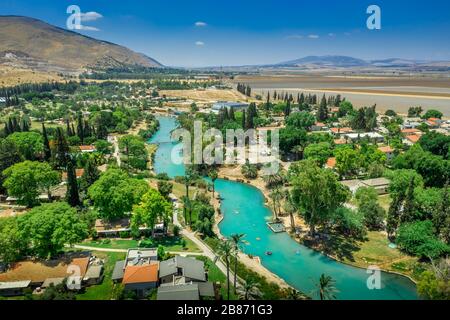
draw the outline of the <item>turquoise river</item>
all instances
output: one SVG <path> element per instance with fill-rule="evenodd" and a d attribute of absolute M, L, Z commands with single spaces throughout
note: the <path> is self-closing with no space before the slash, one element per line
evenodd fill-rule
<path fill-rule="evenodd" d="M 271 211 L 266 207 L 263 194 L 256 188 L 250 185 L 227 180 L 217 179 L 216 184 L 216 189 L 222 197 L 221 207 L 224 217 L 219 226 L 221 232 L 225 237 L 235 233 L 244 233 L 248 242 L 244 249 L 245 253 L 260 257 L 262 265 L 284 280 L 290 285 L 307 294 L 311 295 L 321 274 L 330 275 L 336 282 L 336 286 L 339 291 L 336 296 L 340 299 L 365 300 L 379 299 L 400 300 L 410 300 L 418 298 L 415 284 L 406 277 L 391 273 L 381 272 L 381 289 L 368 290 L 367 281 L 370 275 L 366 270 L 347 265 L 336 261 L 320 253 L 298 243 L 285 232 L 276 234 L 267 227 L 266 221 L 272 217 Z M 159 117 L 160 129 L 148 142 L 158 145 L 154 161 L 154 169 L 156 173 L 166 173 L 171 177 L 184 175 L 184 165 L 171 163 L 171 150 L 178 144 L 170 140 L 170 132 L 177 127 L 177 119 L 170 117 Z M 268 251 L 272 251 L 271 257 L 264 254 Z"/>

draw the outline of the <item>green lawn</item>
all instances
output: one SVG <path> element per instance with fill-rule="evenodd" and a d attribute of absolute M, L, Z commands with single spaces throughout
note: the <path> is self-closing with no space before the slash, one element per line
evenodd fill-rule
<path fill-rule="evenodd" d="M 386 195 L 379 195 L 378 198 L 378 202 L 381 207 L 387 211 L 389 210 L 390 205 L 392 201 L 392 200 L 389 194 L 384 194 Z"/>
<path fill-rule="evenodd" d="M 201 252 L 194 242 L 187 238 L 181 237 L 167 237 L 159 239 L 154 239 L 153 242 L 154 247 L 158 247 L 160 244 L 164 247 L 166 251 L 178 251 L 197 252 Z M 90 246 L 99 248 L 116 249 L 120 249 L 139 248 L 139 241 L 130 239 L 100 239 L 98 240 L 88 240 L 80 244 L 84 246 Z M 187 242 L 185 248 L 183 248 L 181 239 L 183 239 Z"/>
<path fill-rule="evenodd" d="M 226 275 L 222 273 L 222 271 L 208 258 L 204 256 L 196 256 L 197 259 L 201 260 L 205 263 L 205 267 L 208 271 L 208 281 L 215 283 L 219 282 L 221 287 L 220 288 L 220 292 L 222 296 L 226 301 L 227 297 L 227 288 Z M 238 300 L 238 296 L 234 294 L 233 279 L 232 277 L 230 280 L 230 300 Z"/>
<path fill-rule="evenodd" d="M 104 272 L 104 278 L 101 284 L 88 287 L 85 292 L 76 296 L 77 300 L 110 300 L 111 298 L 113 287 L 114 285 L 111 279 L 112 274 L 116 261 L 125 259 L 125 253 L 113 253 L 98 252 L 94 251 L 93 254 L 97 256 L 105 259 Z"/>

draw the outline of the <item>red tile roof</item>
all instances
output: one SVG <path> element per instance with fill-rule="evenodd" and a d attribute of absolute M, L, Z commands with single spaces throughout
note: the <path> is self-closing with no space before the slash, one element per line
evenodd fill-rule
<path fill-rule="evenodd" d="M 377 149 L 384 153 L 391 153 L 395 150 L 393 149 L 389 146 L 384 146 L 380 147 Z"/>
<path fill-rule="evenodd" d="M 124 284 L 140 283 L 157 282 L 158 280 L 158 276 L 159 264 L 147 264 L 149 265 L 135 266 L 128 266 L 126 267 L 122 282 Z"/>
<path fill-rule="evenodd" d="M 334 157 L 332 157 L 328 159 L 326 165 L 329 168 L 334 168 L 336 165 L 336 158 Z"/>
<path fill-rule="evenodd" d="M 335 127 L 330 129 L 333 133 L 350 133 L 354 131 L 349 127 L 345 127 L 339 128 Z"/>
<path fill-rule="evenodd" d="M 83 145 L 79 146 L 79 149 L 82 151 L 94 151 L 96 150 L 95 146 L 89 145 Z"/>
<path fill-rule="evenodd" d="M 409 135 L 405 137 L 407 138 L 406 139 L 414 143 L 418 142 L 418 141 L 420 138 L 420 136 L 416 135 Z"/>
<path fill-rule="evenodd" d="M 401 130 L 402 133 L 409 134 L 413 134 L 419 132 L 420 132 L 420 130 L 411 128 L 412 129 L 405 129 Z"/>

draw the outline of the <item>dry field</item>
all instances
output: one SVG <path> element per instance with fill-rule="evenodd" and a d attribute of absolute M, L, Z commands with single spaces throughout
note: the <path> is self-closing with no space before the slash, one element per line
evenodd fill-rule
<path fill-rule="evenodd" d="M 247 101 L 248 97 L 234 90 L 224 90 L 214 89 L 198 90 L 192 89 L 194 90 L 162 90 L 159 92 L 160 96 L 165 95 L 168 97 L 184 98 L 201 102 L 226 101 Z"/>
<path fill-rule="evenodd" d="M 14 67 L 4 66 L 0 65 L 0 87 L 11 86 L 26 83 L 35 83 L 51 81 L 60 81 L 64 79 L 55 74 L 51 73 L 47 73 L 35 71 L 28 69 L 23 69 Z"/>
<path fill-rule="evenodd" d="M 405 77 L 387 76 L 383 77 L 353 76 L 295 75 L 259 75 L 257 76 L 239 76 L 233 81 L 246 83 L 250 85 L 255 93 L 260 93 L 264 96 L 269 92 L 277 91 L 291 93 L 295 95 L 300 92 L 331 95 L 341 94 L 358 107 L 377 104 L 379 111 L 393 109 L 400 113 L 407 113 L 408 108 L 412 106 L 421 106 L 425 109 L 433 108 L 441 111 L 448 117 L 450 113 L 450 77 Z"/>

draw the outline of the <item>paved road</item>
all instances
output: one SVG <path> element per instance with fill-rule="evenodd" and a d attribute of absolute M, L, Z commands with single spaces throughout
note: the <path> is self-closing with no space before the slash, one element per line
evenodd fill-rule
<path fill-rule="evenodd" d="M 126 253 L 128 249 L 121 249 L 105 248 L 101 248 L 93 246 L 74 245 L 73 248 L 84 250 L 90 250 L 102 252 L 109 252 Z M 204 254 L 200 252 L 178 251 L 167 251 L 168 253 L 173 254 L 185 256 L 190 255 L 202 255 Z"/>
<path fill-rule="evenodd" d="M 175 206 L 173 216 L 173 223 L 181 228 L 180 233 L 184 236 L 192 241 L 203 251 L 203 255 L 207 257 L 212 260 L 221 271 L 226 275 L 227 270 L 226 266 L 218 257 L 212 250 L 212 249 L 208 246 L 202 241 L 196 237 L 194 232 L 189 231 L 182 226 L 178 219 L 178 210 L 180 207 L 179 201 L 175 201 Z M 230 269 L 230 279 L 231 285 L 234 278 L 234 274 Z M 171 198 L 177 199 L 175 195 L 171 194 Z M 242 279 L 238 278 L 239 280 L 237 286 L 240 287 L 239 281 L 242 281 Z"/>
<path fill-rule="evenodd" d="M 110 135 L 108 140 L 110 140 L 113 145 L 114 148 L 113 155 L 116 158 L 118 167 L 122 166 L 121 165 L 120 152 L 118 143 L 118 139 L 117 136 L 113 135 Z"/>

